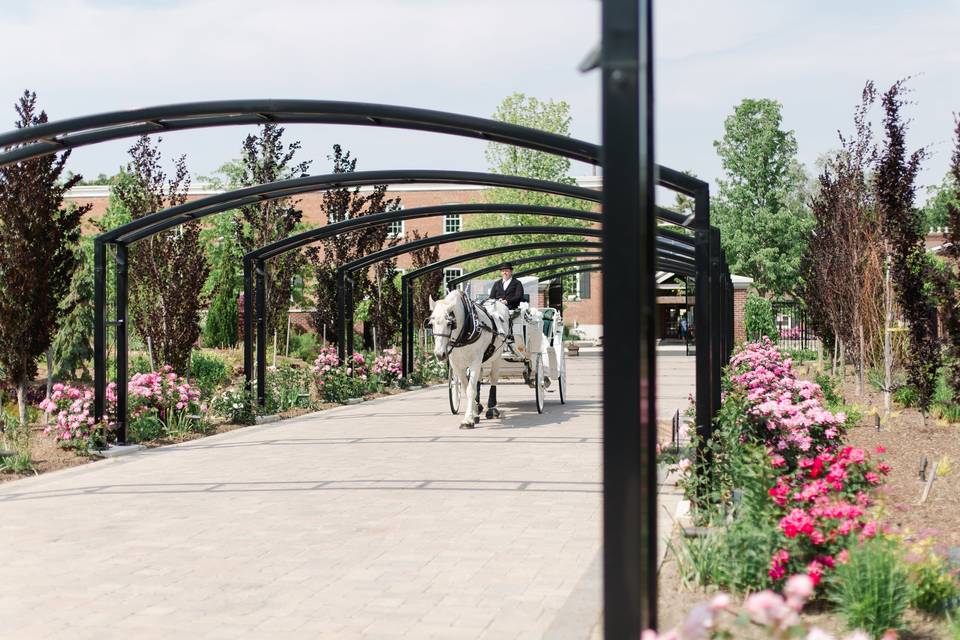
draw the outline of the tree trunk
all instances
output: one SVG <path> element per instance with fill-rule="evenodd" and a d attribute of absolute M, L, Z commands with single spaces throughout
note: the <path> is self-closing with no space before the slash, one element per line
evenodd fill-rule
<path fill-rule="evenodd" d="M 865 358 L 865 354 L 864 331 L 862 322 L 858 325 L 859 337 L 859 348 L 858 373 L 857 392 L 858 396 L 862 396 L 864 391 L 864 378 Z"/>
<path fill-rule="evenodd" d="M 891 406 L 892 368 L 892 342 L 891 335 L 893 320 L 893 310 L 891 286 L 890 265 L 889 255 L 886 261 L 884 295 L 885 311 L 884 334 L 884 392 L 883 390 L 885 416 L 889 417 Z"/>
<path fill-rule="evenodd" d="M 46 397 L 50 398 L 52 394 L 53 378 L 53 361 L 52 348 L 48 348 L 46 353 L 47 369 L 47 374 Z M 44 411 L 44 418 L 43 423 L 45 427 L 48 424 L 49 412 Z"/>
<path fill-rule="evenodd" d="M 27 427 L 27 388 L 28 382 L 25 377 L 18 382 L 17 389 L 17 394 L 19 414 L 20 426 Z"/>
<path fill-rule="evenodd" d="M 845 358 L 845 343 L 841 340 L 839 342 L 839 373 L 841 384 L 845 377 L 845 367 L 846 363 Z"/>

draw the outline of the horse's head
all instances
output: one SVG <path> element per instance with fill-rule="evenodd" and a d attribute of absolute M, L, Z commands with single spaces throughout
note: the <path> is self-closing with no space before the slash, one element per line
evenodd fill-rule
<path fill-rule="evenodd" d="M 435 301 L 431 297 L 430 301 L 431 315 L 428 321 L 431 326 L 434 338 L 434 354 L 438 360 L 445 361 L 449 354 L 449 346 L 454 337 L 458 335 L 463 321 L 462 309 L 459 300 L 460 292 L 452 291 L 444 299 Z"/>

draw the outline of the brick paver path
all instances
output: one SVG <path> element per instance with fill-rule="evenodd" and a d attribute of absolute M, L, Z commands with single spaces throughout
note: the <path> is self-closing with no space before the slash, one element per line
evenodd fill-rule
<path fill-rule="evenodd" d="M 562 407 L 551 392 L 544 415 L 535 414 L 532 390 L 516 385 L 499 387 L 503 421 L 484 421 L 480 430 L 463 432 L 447 408 L 445 388 L 434 388 L 252 428 L 6 484 L 0 487 L 0 612 L 4 638 L 494 638 L 587 637 L 600 615 L 599 553 L 601 536 L 599 353 L 570 359 L 570 400 Z"/>

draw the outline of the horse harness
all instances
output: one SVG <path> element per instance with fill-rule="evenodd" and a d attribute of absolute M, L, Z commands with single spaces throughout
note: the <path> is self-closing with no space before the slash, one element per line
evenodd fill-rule
<path fill-rule="evenodd" d="M 484 331 L 493 334 L 494 338 L 485 350 L 482 361 L 487 361 L 493 354 L 496 348 L 496 337 L 503 335 L 496 331 L 496 323 L 494 319 L 486 308 L 467 299 L 465 294 L 460 290 L 460 301 L 464 309 L 464 324 L 456 338 L 453 337 L 453 333 L 456 329 L 456 318 L 452 310 L 447 313 L 447 325 L 449 332 L 434 335 L 450 338 L 446 347 L 446 355 L 450 354 L 453 349 L 471 345 L 479 340 Z M 479 311 L 483 313 L 489 321 L 491 326 L 486 326 L 478 316 Z"/>

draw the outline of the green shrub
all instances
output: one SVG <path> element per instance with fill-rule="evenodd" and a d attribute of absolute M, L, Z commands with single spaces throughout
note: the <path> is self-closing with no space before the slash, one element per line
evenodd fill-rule
<path fill-rule="evenodd" d="M 228 381 L 229 377 L 226 363 L 217 356 L 205 354 L 201 352 L 194 352 L 191 357 L 190 368 L 191 383 L 200 388 L 202 398 L 211 398 L 219 387 Z"/>
<path fill-rule="evenodd" d="M 911 597 L 909 574 L 895 541 L 881 537 L 866 541 L 850 549 L 848 562 L 837 565 L 829 585 L 828 596 L 851 629 L 862 629 L 874 638 L 879 638 L 889 629 L 900 630 L 903 625 L 903 616 Z"/>
<path fill-rule="evenodd" d="M 946 563 L 935 556 L 933 556 L 913 567 L 910 577 L 913 588 L 910 601 L 910 606 L 925 613 L 936 615 L 943 615 L 954 608 L 960 598 L 960 588 Z"/>
<path fill-rule="evenodd" d="M 270 367 L 267 372 L 266 383 L 267 396 L 266 401 L 266 413 L 274 413 L 288 410 L 292 408 L 302 408 L 310 406 L 310 394 L 311 374 L 309 369 L 288 365 L 284 365 L 277 368 Z"/>
<path fill-rule="evenodd" d="M 256 400 L 254 394 L 243 389 L 228 388 L 214 397 L 211 406 L 212 411 L 216 414 L 226 418 L 233 424 L 250 425 L 255 423 L 257 412 Z"/>
<path fill-rule="evenodd" d="M 138 354 L 131 359 L 128 366 L 128 371 L 131 376 L 140 373 L 148 373 L 153 371 L 148 357 L 143 355 Z"/>
<path fill-rule="evenodd" d="M 842 397 L 836 389 L 837 381 L 831 375 L 824 372 L 815 374 L 815 381 L 822 389 L 828 407 L 832 407 L 842 405 L 844 401 Z"/>
<path fill-rule="evenodd" d="M 744 308 L 744 325 L 748 341 L 757 341 L 765 336 L 774 342 L 778 341 L 779 335 L 775 323 L 773 309 L 771 301 L 756 294 L 751 294 L 746 300 Z"/>
<path fill-rule="evenodd" d="M 210 305 L 203 331 L 203 346 L 214 348 L 233 348 L 238 342 L 238 303 L 233 289 L 228 286 L 220 286 Z"/>
<path fill-rule="evenodd" d="M 297 334 L 295 333 L 290 335 L 290 353 L 293 355 L 306 362 L 311 363 L 315 360 L 319 352 L 319 348 L 316 335 L 312 333 L 307 333 Z"/>
<path fill-rule="evenodd" d="M 892 399 L 899 405 L 905 408 L 916 406 L 917 402 L 917 394 L 915 389 L 909 384 L 905 384 L 902 386 L 896 387 L 893 392 Z"/>
<path fill-rule="evenodd" d="M 22 426 L 17 417 L 6 412 L 0 406 L 0 428 L 3 434 L 2 442 L 3 448 L 11 450 L 15 455 L 0 459 L 0 472 L 23 473 L 34 471 L 30 445 L 30 431 L 29 426 Z"/>
<path fill-rule="evenodd" d="M 162 437 L 166 431 L 164 422 L 153 412 L 150 412 L 138 417 L 131 418 L 128 425 L 128 438 L 133 442 L 144 442 L 156 440 Z"/>

